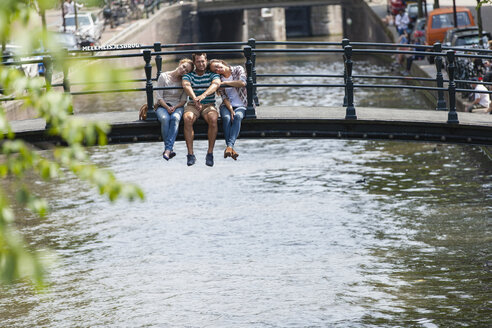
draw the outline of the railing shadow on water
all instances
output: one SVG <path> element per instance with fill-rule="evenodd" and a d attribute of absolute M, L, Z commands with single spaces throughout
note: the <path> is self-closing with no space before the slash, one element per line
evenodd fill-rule
<path fill-rule="evenodd" d="M 439 42 L 432 46 L 409 44 L 354 42 L 344 38 L 341 42 L 257 41 L 249 38 L 248 42 L 218 42 L 163 44 L 157 42 L 152 45 L 140 45 L 123 49 L 119 47 L 102 47 L 88 51 L 81 50 L 65 51 L 62 82 L 52 84 L 53 72 L 53 57 L 48 53 L 38 53 L 25 56 L 42 56 L 42 59 L 26 60 L 19 60 L 20 56 L 2 56 L 2 65 L 18 66 L 26 64 L 44 63 L 45 69 L 45 88 L 62 87 L 64 91 L 73 95 L 80 95 L 127 92 L 146 92 L 147 108 L 154 108 L 153 92 L 157 90 L 178 89 L 182 87 L 155 87 L 154 83 L 162 71 L 163 56 L 175 57 L 200 52 L 218 55 L 244 55 L 247 77 L 247 118 L 256 118 L 255 105 L 259 105 L 256 88 L 272 87 L 289 88 L 344 88 L 343 105 L 346 109 L 345 120 L 356 120 L 357 116 L 354 104 L 354 90 L 358 88 L 405 89 L 433 91 L 437 93 L 436 110 L 448 111 L 447 124 L 459 124 L 456 108 L 456 92 L 470 92 L 469 89 L 456 88 L 456 82 L 470 84 L 473 80 L 455 80 L 456 58 L 492 60 L 492 51 L 483 49 L 467 49 L 467 53 L 462 53 L 463 49 L 443 47 Z M 133 57 L 141 57 L 144 62 L 145 78 L 110 82 L 125 83 L 138 82 L 146 84 L 144 88 L 127 88 L 108 90 L 71 91 L 70 85 L 81 85 L 85 83 L 68 81 L 69 67 L 73 62 Z M 344 63 L 344 70 L 338 74 L 256 74 L 256 55 L 268 53 L 283 54 L 328 54 L 339 55 Z M 354 55 L 376 55 L 374 54 L 395 55 L 408 55 L 434 58 L 436 68 L 436 78 L 430 78 L 403 76 L 353 75 Z M 290 83 L 258 83 L 258 78 L 265 77 L 339 78 L 343 83 L 328 84 L 312 83 L 308 84 Z M 436 86 L 426 86 L 402 84 L 384 84 L 354 83 L 354 80 L 376 79 L 423 82 L 434 84 Z M 22 97 L 0 97 L 0 101 L 9 101 L 22 99 Z M 444 79 L 442 72 L 445 59 L 449 79 Z M 146 120 L 157 120 L 155 112 L 150 110 Z M 154 59 L 156 74 L 152 76 L 152 56 Z M 475 90 L 474 92 L 492 94 L 492 91 Z M 94 55 L 94 50 L 99 50 L 105 54 Z M 447 92 L 449 102 L 447 106 L 444 96 Z M 91 84 L 106 83 L 110 81 L 96 81 Z M 139 53 L 120 53 L 133 50 Z M 492 85 L 490 82 L 479 82 L 485 85 Z M 117 50 L 119 54 L 106 54 Z M 405 48 L 414 50 L 399 50 Z"/>

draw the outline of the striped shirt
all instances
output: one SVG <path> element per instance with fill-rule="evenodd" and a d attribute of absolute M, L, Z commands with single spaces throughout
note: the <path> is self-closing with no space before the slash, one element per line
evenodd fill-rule
<path fill-rule="evenodd" d="M 182 79 L 190 82 L 194 92 L 196 96 L 201 95 L 211 84 L 213 80 L 218 79 L 220 80 L 220 76 L 217 74 L 210 71 L 206 71 L 203 75 L 197 75 L 194 71 L 184 75 Z M 205 98 L 201 102 L 202 104 L 215 103 L 215 92 Z M 193 100 L 188 97 L 189 102 Z M 198 88 L 196 87 L 201 86 Z"/>

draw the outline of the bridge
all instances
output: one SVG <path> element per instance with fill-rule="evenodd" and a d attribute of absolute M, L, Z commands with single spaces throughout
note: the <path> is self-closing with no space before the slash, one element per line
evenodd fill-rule
<path fill-rule="evenodd" d="M 305 0 L 301 1 L 295 0 L 216 0 L 212 1 L 197 1 L 197 8 L 198 12 L 223 11 L 263 8 L 284 7 L 312 6 L 329 5 L 339 5 L 347 1 L 337 0 Z"/>
<path fill-rule="evenodd" d="M 167 33 L 160 33 L 170 42 L 196 42 L 241 41 L 253 36 L 260 40 L 284 41 L 286 37 L 317 36 L 340 34 L 355 41 L 374 40 L 389 41 L 388 37 L 380 27 L 380 19 L 363 0 L 305 0 L 301 1 L 289 0 L 237 0 L 217 0 L 215 1 L 195 1 L 190 3 L 184 2 L 181 6 L 170 9 L 165 15 L 172 23 Z M 174 39 L 170 38 L 167 34 L 179 36 Z"/>
<path fill-rule="evenodd" d="M 357 120 L 345 119 L 346 108 L 342 107 L 314 107 L 308 108 L 273 106 L 264 107 L 260 106 L 257 111 L 257 119 L 244 119 L 239 139 L 285 138 L 387 140 L 414 141 L 487 145 L 492 145 L 492 120 L 489 116 L 470 113 L 460 113 L 460 124 L 446 124 L 447 113 L 442 111 L 369 108 L 357 108 Z M 160 126 L 157 121 L 138 121 L 136 111 L 114 112 L 78 115 L 86 119 L 106 122 L 111 125 L 111 131 L 108 135 L 108 143 L 112 144 L 161 141 Z M 45 122 L 42 118 L 11 122 L 16 136 L 40 148 L 48 148 L 55 143 L 64 143 L 59 139 L 45 134 Z M 195 139 L 207 140 L 207 126 L 202 120 L 195 123 Z M 184 140 L 181 124 L 177 140 Z M 221 123 L 219 125 L 219 138 L 223 138 Z"/>
<path fill-rule="evenodd" d="M 257 42 L 252 39 L 245 43 L 215 43 L 162 45 L 158 43 L 138 48 L 144 52 L 74 57 L 72 61 L 100 60 L 131 57 L 143 59 L 145 78 L 131 81 L 145 83 L 145 88 L 111 90 L 71 91 L 68 81 L 68 70 L 64 72 L 63 82 L 52 83 L 52 67 L 49 60 L 43 59 L 47 65 L 46 87 L 58 87 L 74 95 L 117 92 L 145 92 L 148 108 L 154 108 L 153 92 L 160 89 L 153 85 L 162 68 L 162 56 L 188 55 L 199 50 L 189 50 L 188 47 L 198 47 L 212 56 L 216 54 L 243 54 L 245 58 L 248 97 L 247 116 L 243 122 L 240 138 L 329 138 L 395 140 L 492 145 L 492 116 L 472 113 L 456 113 L 456 93 L 471 90 L 456 88 L 457 83 L 468 83 L 472 81 L 454 81 L 455 61 L 457 57 L 480 58 L 492 59 L 492 51 L 481 50 L 471 54 L 457 54 L 454 49 L 437 45 L 426 47 L 425 51 L 410 50 L 406 51 L 394 50 L 399 44 L 378 44 L 354 42 L 345 39 L 340 42 Z M 328 77 L 338 79 L 340 83 L 328 84 L 262 84 L 259 80 L 267 75 L 256 74 L 255 56 L 267 53 L 288 53 L 305 54 L 320 53 L 336 56 L 344 61 L 344 71 L 334 75 L 273 74 L 269 76 L 281 76 Z M 401 53 L 434 56 L 437 69 L 436 79 L 390 76 L 375 76 L 353 75 L 354 56 L 372 54 L 396 54 Z M 360 88 L 404 88 L 436 93 L 436 110 L 416 110 L 369 108 L 354 108 L 354 90 Z M 261 106 L 254 107 L 258 88 L 344 88 L 345 93 L 339 107 L 303 107 Z M 159 124 L 151 110 L 147 121 L 139 121 L 136 108 L 121 112 L 117 112 L 77 115 L 88 119 L 108 122 L 112 126 L 108 137 L 108 143 L 148 142 L 161 140 Z M 62 141 L 46 133 L 46 123 L 42 118 L 11 122 L 16 137 L 43 148 Z M 374 84 L 362 83 L 367 78 L 402 80 L 406 82 L 423 81 L 435 86 L 421 86 L 402 84 Z M 207 139 L 207 128 L 204 122 L 197 122 L 195 130 L 195 139 Z M 449 80 L 445 80 L 442 75 L 443 59 L 447 59 Z M 213 49 L 224 45 L 244 47 L 242 49 Z M 176 140 L 183 140 L 182 126 Z M 155 62 L 156 76 L 152 71 L 152 58 Z M 0 101 L 15 100 L 5 96 Z M 19 65 L 20 61 L 5 64 Z M 221 124 L 218 138 L 222 137 Z M 288 47 L 265 47 L 282 45 Z M 482 92 L 492 94 L 491 90 Z"/>

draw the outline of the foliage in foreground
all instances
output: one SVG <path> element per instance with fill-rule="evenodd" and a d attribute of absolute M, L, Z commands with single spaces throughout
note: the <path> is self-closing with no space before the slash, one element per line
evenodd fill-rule
<path fill-rule="evenodd" d="M 42 219 L 49 213 L 47 201 L 30 191 L 25 180 L 26 175 L 36 175 L 46 183 L 63 175 L 63 171 L 69 171 L 82 180 L 96 187 L 99 193 L 112 201 L 122 197 L 131 200 L 144 198 L 142 190 L 133 184 L 126 184 L 118 181 L 113 173 L 108 170 L 99 168 L 90 161 L 84 145 L 105 145 L 109 126 L 100 122 L 87 122 L 71 115 L 72 103 L 71 96 L 57 90 L 44 90 L 44 79 L 40 77 L 28 78 L 21 71 L 0 64 L 0 85 L 3 91 L 0 97 L 7 96 L 25 97 L 24 106 L 36 109 L 40 117 L 44 118 L 50 125 L 50 133 L 63 139 L 67 146 L 54 148 L 51 152 L 42 154 L 21 140 L 15 140 L 10 125 L 5 116 L 5 103 L 0 101 L 0 149 L 1 153 L 0 166 L 0 174 L 2 181 L 0 191 L 0 283 L 9 284 L 22 280 L 32 282 L 36 287 L 41 288 L 46 285 L 47 255 L 39 250 L 30 250 L 15 227 L 16 218 L 11 205 L 12 200 Z M 41 28 L 39 13 L 44 8 L 54 7 L 54 0 L 1 0 L 0 5 L 0 39 L 3 45 L 14 43 L 22 48 L 18 51 L 23 54 L 30 53 L 38 47 L 41 40 L 46 49 L 53 51 L 54 62 L 62 66 L 63 58 L 48 33 Z M 77 80 L 87 82 L 105 77 L 118 78 L 118 74 L 101 65 L 88 65 L 71 75 L 78 74 Z M 9 194 L 7 190 L 16 190 L 15 195 Z M 54 68 L 60 70 L 61 66 Z"/>

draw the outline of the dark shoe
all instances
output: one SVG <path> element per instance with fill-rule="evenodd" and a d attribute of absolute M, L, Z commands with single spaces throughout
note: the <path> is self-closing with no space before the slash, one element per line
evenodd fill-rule
<path fill-rule="evenodd" d="M 226 148 L 224 152 L 224 158 L 231 157 L 232 157 L 232 153 L 233 149 L 230 147 L 226 147 Z"/>
<path fill-rule="evenodd" d="M 169 160 L 170 159 L 176 156 L 176 153 L 172 151 L 171 152 L 169 156 Z"/>
<path fill-rule="evenodd" d="M 212 167 L 214 164 L 213 153 L 207 153 L 206 158 L 206 165 Z"/>
<path fill-rule="evenodd" d="M 233 149 L 232 148 L 232 153 L 231 157 L 235 160 L 237 160 L 237 157 L 240 155 Z"/>
<path fill-rule="evenodd" d="M 195 155 L 191 154 L 188 154 L 187 157 L 187 165 L 190 166 L 194 165 L 196 161 L 196 159 Z"/>
<path fill-rule="evenodd" d="M 167 161 L 171 158 L 164 152 L 163 153 L 162 157 Z"/>

